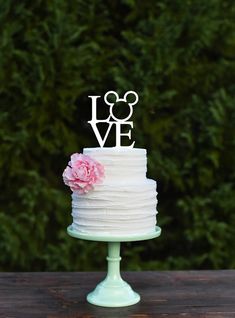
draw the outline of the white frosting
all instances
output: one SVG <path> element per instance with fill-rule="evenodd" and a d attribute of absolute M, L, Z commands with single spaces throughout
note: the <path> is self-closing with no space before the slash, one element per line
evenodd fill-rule
<path fill-rule="evenodd" d="M 83 153 L 90 156 L 101 163 L 105 168 L 105 176 L 104 183 L 111 184 L 118 182 L 125 183 L 129 183 L 133 184 L 133 182 L 142 181 L 146 178 L 147 164 L 146 151 L 145 149 L 133 148 L 132 149 L 128 148 L 85 148 Z"/>
<path fill-rule="evenodd" d="M 146 166 L 147 162 L 145 149 L 132 148 L 85 148 L 83 153 L 90 156 L 100 162 L 105 167 L 105 177 L 103 183 L 95 186 L 93 190 L 85 194 L 72 193 L 72 206 L 73 228 L 81 232 L 89 234 L 104 234 L 116 236 L 126 234 L 142 234 L 154 231 L 156 223 L 156 208 L 157 202 L 156 181 L 146 178 Z"/>

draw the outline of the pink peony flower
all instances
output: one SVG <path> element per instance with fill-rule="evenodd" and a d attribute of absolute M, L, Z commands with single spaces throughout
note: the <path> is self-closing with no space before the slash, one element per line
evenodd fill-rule
<path fill-rule="evenodd" d="M 101 183 L 104 176 L 104 167 L 100 163 L 93 159 L 89 156 L 82 154 L 75 153 L 71 155 L 71 159 L 68 164 L 63 173 L 63 179 L 65 184 L 69 186 L 71 190 L 80 194 L 84 194 L 93 189 L 93 185 L 96 184 Z"/>

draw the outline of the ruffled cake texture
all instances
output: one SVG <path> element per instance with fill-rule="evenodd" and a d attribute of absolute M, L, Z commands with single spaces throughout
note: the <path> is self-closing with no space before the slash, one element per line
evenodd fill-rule
<path fill-rule="evenodd" d="M 146 150 L 137 148 L 85 148 L 83 154 L 87 155 L 96 160 L 104 166 L 105 176 L 102 184 L 96 184 L 93 190 L 83 195 L 73 191 L 72 198 L 72 213 L 73 221 L 72 225 L 73 229 L 83 233 L 97 235 L 114 235 L 112 236 L 147 234 L 155 231 L 157 209 L 156 211 L 157 201 L 156 181 L 146 178 L 147 164 Z"/>

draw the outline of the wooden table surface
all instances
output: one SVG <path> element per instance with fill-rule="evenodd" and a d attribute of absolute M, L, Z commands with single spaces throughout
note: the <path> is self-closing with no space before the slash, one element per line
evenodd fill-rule
<path fill-rule="evenodd" d="M 183 318 L 194 317 L 208 317 L 212 318 L 225 317 L 235 317 L 235 270 L 225 270 L 221 271 L 188 271 L 126 272 L 122 273 L 123 278 L 141 295 L 141 302 L 132 306 L 120 308 L 109 308 L 99 307 L 91 305 L 86 302 L 86 294 L 92 290 L 105 274 L 101 272 L 64 272 L 4 273 L 0 273 L 0 318 L 10 318 L 20 317 L 25 318 L 36 318 L 40 317 L 55 318 L 90 318 L 95 317 L 108 318 L 117 317 L 124 318 L 128 317 L 137 318 L 164 317 L 178 317 Z"/>

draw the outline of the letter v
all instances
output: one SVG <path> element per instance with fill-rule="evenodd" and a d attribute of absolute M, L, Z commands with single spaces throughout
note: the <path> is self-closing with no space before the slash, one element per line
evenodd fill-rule
<path fill-rule="evenodd" d="M 99 143 L 100 147 L 103 147 L 106 141 L 111 128 L 114 122 L 109 122 L 109 127 L 108 127 L 104 137 L 103 140 L 98 129 L 97 124 L 96 122 L 92 121 L 88 121 L 88 123 L 90 123 L 92 127 L 97 139 Z"/>

